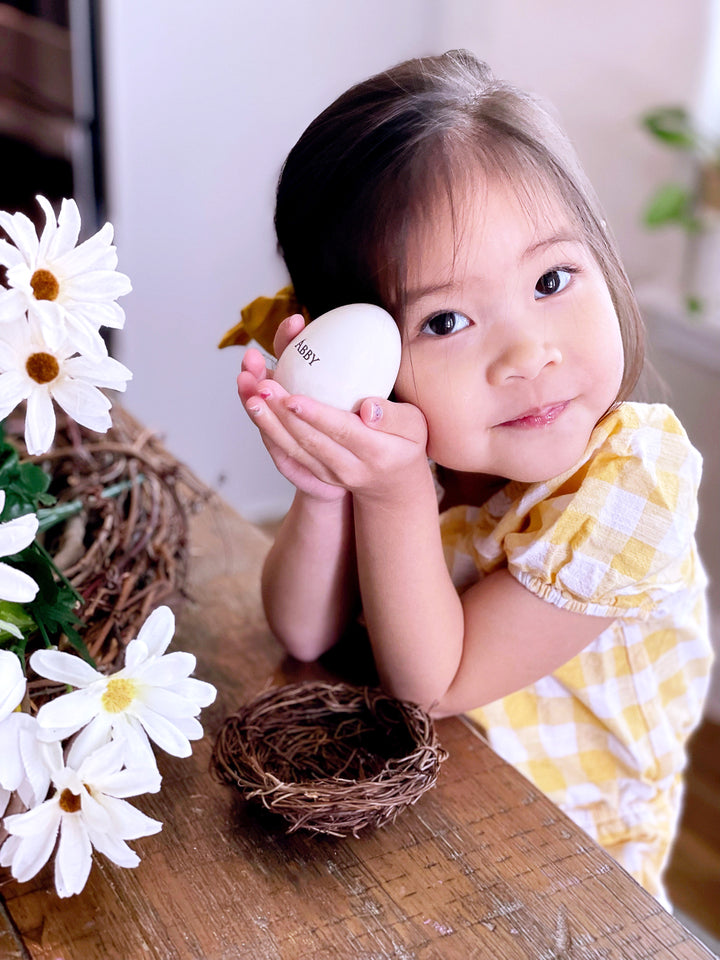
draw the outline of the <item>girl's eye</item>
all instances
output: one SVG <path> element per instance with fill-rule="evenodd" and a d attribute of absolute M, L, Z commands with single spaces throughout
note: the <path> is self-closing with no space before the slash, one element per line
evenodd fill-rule
<path fill-rule="evenodd" d="M 538 300 L 557 293 L 564 289 L 570 281 L 573 271 L 566 269 L 557 268 L 542 275 L 535 286 L 534 295 L 535 299 Z"/>
<path fill-rule="evenodd" d="M 434 336 L 444 337 L 457 332 L 469 326 L 471 322 L 465 315 L 455 311 L 448 311 L 436 314 L 428 319 L 422 326 L 421 332 Z"/>

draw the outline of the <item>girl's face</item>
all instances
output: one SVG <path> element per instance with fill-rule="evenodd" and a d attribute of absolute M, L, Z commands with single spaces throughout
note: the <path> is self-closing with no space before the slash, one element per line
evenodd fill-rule
<path fill-rule="evenodd" d="M 623 351 L 619 323 L 602 272 L 562 204 L 539 189 L 537 209 L 530 210 L 504 182 L 492 181 L 469 198 L 459 223 L 453 223 L 449 204 L 440 208 L 410 248 L 411 274 L 408 281 L 407 310 L 401 320 L 403 355 L 395 390 L 396 398 L 416 404 L 426 416 L 429 434 L 428 455 L 439 464 L 454 470 L 532 482 L 545 480 L 564 472 L 581 458 L 593 428 L 616 398 L 623 375 Z"/>

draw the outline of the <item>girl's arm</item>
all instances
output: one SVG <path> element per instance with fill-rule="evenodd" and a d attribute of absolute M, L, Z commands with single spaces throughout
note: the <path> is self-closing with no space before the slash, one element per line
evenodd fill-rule
<path fill-rule="evenodd" d="M 317 500 L 298 490 L 292 505 L 279 530 L 264 565 L 262 577 L 262 595 L 265 612 L 271 629 L 291 654 L 302 661 L 314 661 L 336 642 L 357 606 L 358 594 L 351 496 L 346 492 L 341 498 L 328 501 Z"/>
<path fill-rule="evenodd" d="M 341 487 L 323 482 L 295 458 L 292 444 L 283 443 L 287 438 L 272 409 L 287 392 L 271 380 L 262 355 L 252 348 L 246 351 L 238 381 L 238 393 L 247 411 L 259 428 L 264 442 L 278 469 L 297 489 L 293 503 L 279 530 L 264 565 L 262 579 L 263 605 L 271 628 L 290 653 L 299 659 L 309 661 L 316 659 L 338 640 L 357 603 L 358 593 L 355 559 L 351 494 Z M 278 355 L 305 324 L 301 315 L 293 315 L 282 322 L 275 338 L 275 350 Z"/>
<path fill-rule="evenodd" d="M 563 610 L 535 596 L 504 569 L 487 576 L 459 596 L 449 575 L 442 551 L 434 489 L 413 488 L 412 497 L 400 498 L 392 507 L 355 495 L 355 505 L 358 560 L 364 613 L 382 685 L 397 697 L 419 703 L 436 716 L 452 715 L 489 703 L 546 676 L 576 655 L 613 621 Z"/>

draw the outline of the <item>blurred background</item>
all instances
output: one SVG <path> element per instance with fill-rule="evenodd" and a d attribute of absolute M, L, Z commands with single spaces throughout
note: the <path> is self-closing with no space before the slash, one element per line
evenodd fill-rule
<path fill-rule="evenodd" d="M 237 321 L 240 307 L 260 294 L 272 294 L 287 281 L 271 230 L 274 190 L 284 156 L 313 117 L 350 84 L 407 57 L 465 46 L 490 63 L 496 73 L 553 103 L 596 188 L 642 304 L 650 334 L 650 353 L 658 375 L 647 379 L 648 398 L 669 400 L 705 457 L 699 540 L 711 576 L 713 621 L 720 625 L 720 229 L 720 0 L 605 0 L 601 5 L 565 0 L 284 0 L 265 3 L 230 0 L 20 0 L 0 3 L 0 209 L 38 214 L 34 195 L 77 198 L 87 236 L 109 219 L 115 224 L 120 270 L 130 275 L 134 291 L 122 300 L 128 324 L 112 341 L 112 352 L 135 372 L 123 403 L 149 427 L 160 433 L 169 449 L 249 519 L 263 523 L 283 515 L 293 490 L 276 472 L 235 395 L 242 348 L 216 349 L 220 335 Z M 643 115 L 665 105 L 684 109 L 685 120 L 671 112 L 653 134 L 640 122 Z M 642 220 L 651 197 L 661 189 L 652 219 L 666 227 L 652 230 Z M 720 684 L 716 684 L 707 715 L 720 722 Z M 687 138 L 687 115 L 702 136 Z"/>

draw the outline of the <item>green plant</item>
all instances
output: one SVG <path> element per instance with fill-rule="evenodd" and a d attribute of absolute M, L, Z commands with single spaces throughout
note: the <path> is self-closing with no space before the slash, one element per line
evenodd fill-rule
<path fill-rule="evenodd" d="M 694 157 L 696 175 L 691 185 L 675 182 L 666 183 L 660 186 L 651 197 L 644 211 L 643 220 L 646 226 L 653 228 L 674 224 L 692 232 L 701 231 L 703 224 L 699 212 L 703 205 L 720 206 L 717 195 L 718 185 L 720 181 L 720 142 L 708 138 L 699 131 L 690 114 L 684 107 L 664 106 L 648 112 L 641 118 L 644 128 L 659 142 L 668 148 L 688 153 Z"/>

